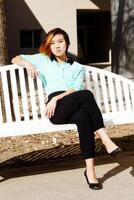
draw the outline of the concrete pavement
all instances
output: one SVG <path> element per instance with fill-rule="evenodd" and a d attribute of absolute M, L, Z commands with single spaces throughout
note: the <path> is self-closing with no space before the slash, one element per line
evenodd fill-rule
<path fill-rule="evenodd" d="M 126 152 L 122 154 L 116 158 L 112 158 L 108 155 L 100 156 L 96 157 L 96 168 L 97 174 L 103 184 L 103 189 L 99 191 L 94 191 L 89 188 L 83 175 L 84 169 L 84 163 L 81 158 L 64 160 L 56 162 L 51 162 L 47 164 L 38 165 L 34 166 L 26 166 L 21 168 L 7 169 L 0 171 L 0 200 L 89 200 L 133 200 L 134 198 L 134 151 L 132 152 Z"/>

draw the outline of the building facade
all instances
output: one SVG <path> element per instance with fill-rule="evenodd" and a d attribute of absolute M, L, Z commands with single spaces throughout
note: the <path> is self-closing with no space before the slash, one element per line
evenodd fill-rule
<path fill-rule="evenodd" d="M 45 33 L 56 27 L 64 28 L 63 29 L 68 32 L 71 42 L 69 52 L 72 56 L 77 57 L 80 62 L 88 64 L 91 63 L 101 63 L 109 61 L 109 52 L 111 48 L 111 29 L 110 6 L 110 0 L 48 0 L 37 0 L 39 1 L 31 0 L 6 0 L 7 26 L 8 49 L 9 61 L 10 62 L 12 57 L 18 54 L 24 53 L 29 54 L 38 52 L 38 48 Z"/>

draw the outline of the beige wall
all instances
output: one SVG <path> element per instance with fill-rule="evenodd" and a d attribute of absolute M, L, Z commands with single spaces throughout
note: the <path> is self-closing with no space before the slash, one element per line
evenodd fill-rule
<path fill-rule="evenodd" d="M 76 23 L 76 0 L 40 0 L 36 1 L 30 0 L 25 0 L 25 1 L 36 17 L 37 19 L 40 23 L 45 31 L 46 32 L 47 32 L 51 29 L 56 27 L 60 27 L 67 31 L 70 37 L 71 42 L 70 49 L 69 48 L 71 54 L 77 55 L 77 42 Z"/>

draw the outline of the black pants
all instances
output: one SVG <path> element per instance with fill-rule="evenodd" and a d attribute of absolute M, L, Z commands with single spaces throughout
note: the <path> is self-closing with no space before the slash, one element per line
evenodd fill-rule
<path fill-rule="evenodd" d="M 100 110 L 97 105 L 93 95 L 89 90 L 82 90 L 70 94 L 64 97 L 60 100 L 58 101 L 54 116 L 50 118 L 50 121 L 54 124 L 74 123 L 77 125 L 79 134 L 81 151 L 84 158 L 84 159 L 93 158 L 95 157 L 95 149 L 94 132 L 100 128 L 104 127 L 104 125 L 102 117 Z M 55 92 L 49 95 L 48 98 L 48 102 L 55 96 L 65 91 L 58 91 L 60 92 Z"/>

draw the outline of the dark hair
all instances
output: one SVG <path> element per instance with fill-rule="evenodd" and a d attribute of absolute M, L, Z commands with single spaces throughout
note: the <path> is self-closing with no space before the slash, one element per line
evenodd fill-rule
<path fill-rule="evenodd" d="M 69 45 L 70 45 L 70 42 L 68 34 L 63 30 L 60 28 L 57 28 L 50 30 L 45 36 L 44 40 L 43 40 L 39 49 L 39 52 L 42 53 L 43 53 L 51 58 L 54 57 L 52 53 L 51 54 L 51 50 L 50 48 L 51 42 L 54 36 L 58 34 L 62 34 L 66 42 L 67 47 L 66 49 L 66 53 L 67 53 Z"/>

